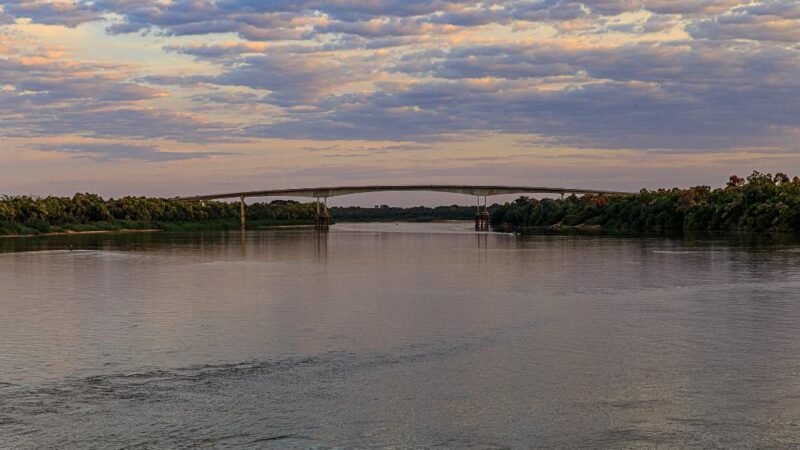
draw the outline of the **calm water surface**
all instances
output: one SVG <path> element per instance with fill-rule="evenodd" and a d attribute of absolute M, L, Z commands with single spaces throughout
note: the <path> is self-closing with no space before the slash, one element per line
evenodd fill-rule
<path fill-rule="evenodd" d="M 788 448 L 800 446 L 800 245 L 774 242 L 750 243 L 716 240 L 474 234 L 467 223 L 339 225 L 324 237 L 303 229 L 211 234 L 137 234 L 0 240 L 0 448 L 262 447 L 635 448 Z"/>

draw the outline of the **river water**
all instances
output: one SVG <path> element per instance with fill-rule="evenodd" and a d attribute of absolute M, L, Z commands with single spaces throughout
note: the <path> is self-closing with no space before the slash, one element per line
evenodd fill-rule
<path fill-rule="evenodd" d="M 469 223 L 339 225 L 323 236 L 301 228 L 246 233 L 97 235 L 0 240 L 0 448 L 224 448 L 434 447 L 457 448 L 735 448 L 800 446 L 800 245 L 791 242 L 541 235 L 474 234 Z"/>

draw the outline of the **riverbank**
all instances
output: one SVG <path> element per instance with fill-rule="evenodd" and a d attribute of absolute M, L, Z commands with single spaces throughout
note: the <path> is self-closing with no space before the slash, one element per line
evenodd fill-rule
<path fill-rule="evenodd" d="M 108 230 L 86 231 L 75 231 L 69 230 L 61 232 L 51 232 L 35 234 L 12 234 L 0 235 L 0 239 L 5 238 L 7 239 L 12 238 L 46 237 L 53 236 L 87 235 L 99 234 L 122 233 L 150 233 L 163 231 L 158 229 L 122 229 L 118 230 Z"/>
<path fill-rule="evenodd" d="M 217 220 L 206 222 L 182 222 L 172 223 L 121 221 L 66 225 L 62 226 L 53 226 L 43 230 L 19 225 L 0 227 L 0 238 L 13 238 L 59 236 L 119 233 L 185 232 L 222 231 L 240 229 L 240 222 L 236 220 Z M 247 222 L 248 229 L 254 229 L 313 226 L 313 222 L 306 220 L 289 220 L 261 219 Z"/>

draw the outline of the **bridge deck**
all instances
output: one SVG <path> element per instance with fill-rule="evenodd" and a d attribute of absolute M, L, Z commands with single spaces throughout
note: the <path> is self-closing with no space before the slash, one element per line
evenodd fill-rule
<path fill-rule="evenodd" d="M 420 191 L 454 193 L 477 196 L 489 196 L 509 194 L 531 194 L 536 193 L 559 194 L 587 194 L 610 195 L 633 195 L 626 192 L 579 188 L 512 186 L 490 185 L 486 186 L 464 185 L 402 185 L 398 186 L 386 185 L 375 185 L 373 186 L 348 186 L 280 189 L 235 192 L 184 197 L 178 199 L 185 201 L 195 201 L 255 197 L 294 197 L 325 198 L 371 192 L 396 191 Z"/>

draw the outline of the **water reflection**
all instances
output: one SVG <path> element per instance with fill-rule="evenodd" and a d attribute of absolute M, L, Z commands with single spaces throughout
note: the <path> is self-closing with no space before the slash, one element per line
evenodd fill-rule
<path fill-rule="evenodd" d="M 72 447 L 287 446 L 536 447 L 579 448 L 790 447 L 800 441 L 800 350 L 800 246 L 790 240 L 542 235 L 474 233 L 471 223 L 417 224 L 336 224 L 328 234 L 299 229 L 198 234 L 155 233 L 0 240 L 0 447 Z"/>
<path fill-rule="evenodd" d="M 320 261 L 325 261 L 327 258 L 328 232 L 316 232 L 315 234 L 317 246 L 316 251 L 317 256 Z"/>

